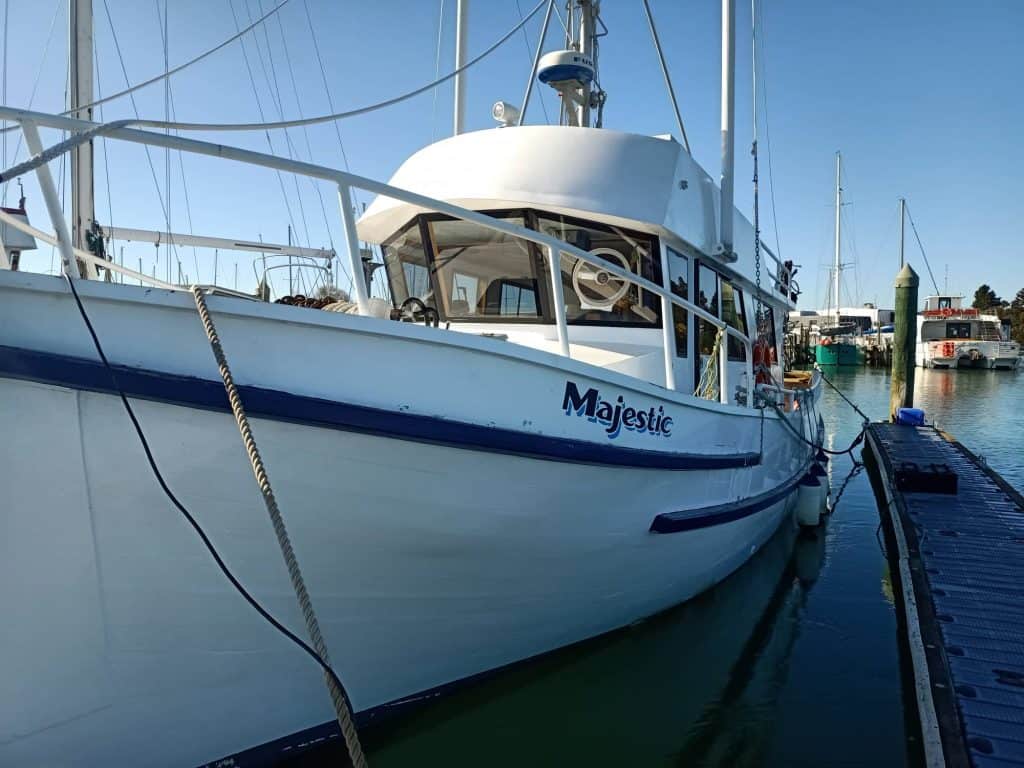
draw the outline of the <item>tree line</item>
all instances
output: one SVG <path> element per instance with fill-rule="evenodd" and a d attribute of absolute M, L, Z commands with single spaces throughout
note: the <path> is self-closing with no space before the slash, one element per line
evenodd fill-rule
<path fill-rule="evenodd" d="M 1000 298 L 988 284 L 982 284 L 975 292 L 973 301 L 971 306 L 976 309 L 997 315 L 1003 321 L 1009 320 L 1011 325 L 1011 335 L 1013 340 L 1024 343 L 1024 288 L 1018 291 L 1013 300 L 1008 302 Z"/>

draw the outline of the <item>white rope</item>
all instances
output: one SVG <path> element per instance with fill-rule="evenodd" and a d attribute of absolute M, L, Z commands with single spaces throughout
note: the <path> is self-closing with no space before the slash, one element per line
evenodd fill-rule
<path fill-rule="evenodd" d="M 442 77 L 393 98 L 348 111 L 302 119 L 271 122 L 245 123 L 212 123 L 172 122 L 148 120 L 131 121 L 135 125 L 154 128 L 171 128 L 190 131 L 242 131 L 283 129 L 316 124 L 345 119 L 373 112 L 402 102 L 426 92 L 464 72 L 478 63 L 503 44 L 517 32 L 547 4 L 548 0 L 541 1 L 519 22 L 494 43 L 462 66 L 451 71 Z"/>
<path fill-rule="evenodd" d="M 324 670 L 325 680 L 347 748 L 349 757 L 354 768 L 366 768 L 367 764 L 354 723 L 350 703 L 339 678 L 333 672 L 327 647 L 284 522 L 237 387 L 235 383 L 211 314 L 206 303 L 203 291 L 199 286 L 192 286 L 192 292 L 199 315 L 222 378 L 230 405 L 283 557 L 296 598 L 302 611 L 309 637 Z"/>

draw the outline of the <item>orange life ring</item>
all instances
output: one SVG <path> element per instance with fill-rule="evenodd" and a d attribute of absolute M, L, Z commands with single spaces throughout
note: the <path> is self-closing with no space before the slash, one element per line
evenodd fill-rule
<path fill-rule="evenodd" d="M 942 316 L 947 318 L 953 315 L 953 310 L 950 308 L 943 308 L 941 311 Z"/>
<path fill-rule="evenodd" d="M 755 382 L 759 384 L 771 384 L 770 366 L 775 363 L 775 358 L 774 349 L 770 347 L 765 339 L 761 338 L 754 343 L 752 351 L 753 353 L 753 366 L 755 373 Z"/>
<path fill-rule="evenodd" d="M 754 344 L 754 381 L 760 384 L 771 384 L 771 378 L 766 370 L 768 363 L 768 343 L 763 339 L 758 339 Z"/>

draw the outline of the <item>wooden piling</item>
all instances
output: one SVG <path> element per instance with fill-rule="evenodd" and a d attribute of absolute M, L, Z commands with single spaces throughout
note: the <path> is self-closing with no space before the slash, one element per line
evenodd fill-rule
<path fill-rule="evenodd" d="M 895 317 L 892 355 L 890 409 L 890 419 L 895 422 L 898 409 L 902 407 L 913 407 L 913 399 L 917 329 L 917 312 L 919 277 L 909 265 L 905 263 L 895 281 Z"/>

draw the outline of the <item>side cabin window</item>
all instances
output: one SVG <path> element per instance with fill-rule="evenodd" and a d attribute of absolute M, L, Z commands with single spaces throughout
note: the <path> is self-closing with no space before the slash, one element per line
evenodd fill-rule
<path fill-rule="evenodd" d="M 660 326 L 660 297 L 605 271 L 598 266 L 561 254 L 560 264 L 568 324 L 606 324 L 641 326 Z M 660 284 L 660 262 L 653 238 L 614 227 L 584 222 L 570 217 L 539 214 L 537 218 L 537 230 L 593 254 L 613 265 Z"/>
<path fill-rule="evenodd" d="M 743 334 L 748 336 L 747 322 L 744 304 L 744 296 L 742 290 L 735 286 L 727 280 L 721 278 L 720 285 L 722 313 L 721 318 L 731 327 Z M 730 335 L 728 339 L 728 360 L 741 361 L 746 361 L 746 350 L 744 344 L 738 339 Z"/>
<path fill-rule="evenodd" d="M 770 367 L 778 366 L 780 358 L 778 351 L 775 316 L 774 309 L 767 305 L 763 304 L 756 320 L 757 326 L 757 336 L 764 339 L 767 346 L 765 363 Z"/>
<path fill-rule="evenodd" d="M 684 255 L 677 253 L 674 249 L 668 248 L 669 288 L 673 293 L 681 298 L 689 300 L 689 259 Z M 673 322 L 675 333 L 676 355 L 682 358 L 688 357 L 689 339 L 689 312 L 681 306 L 673 304 Z"/>
<path fill-rule="evenodd" d="M 696 303 L 699 307 L 715 317 L 719 317 L 719 296 L 718 275 L 715 271 L 703 264 L 699 264 L 697 271 L 695 291 Z M 696 321 L 698 330 L 697 339 L 699 355 L 703 357 L 712 355 L 717 331 L 716 327 L 705 320 L 698 317 Z"/>
<path fill-rule="evenodd" d="M 700 264 L 697 277 L 697 304 L 701 307 L 744 335 L 749 335 L 742 290 L 704 264 Z M 708 321 L 698 318 L 699 339 L 699 353 L 703 356 L 709 356 L 713 354 L 718 329 Z M 729 334 L 720 342 L 728 346 L 728 359 L 741 362 L 746 360 L 746 352 L 744 344 Z"/>

